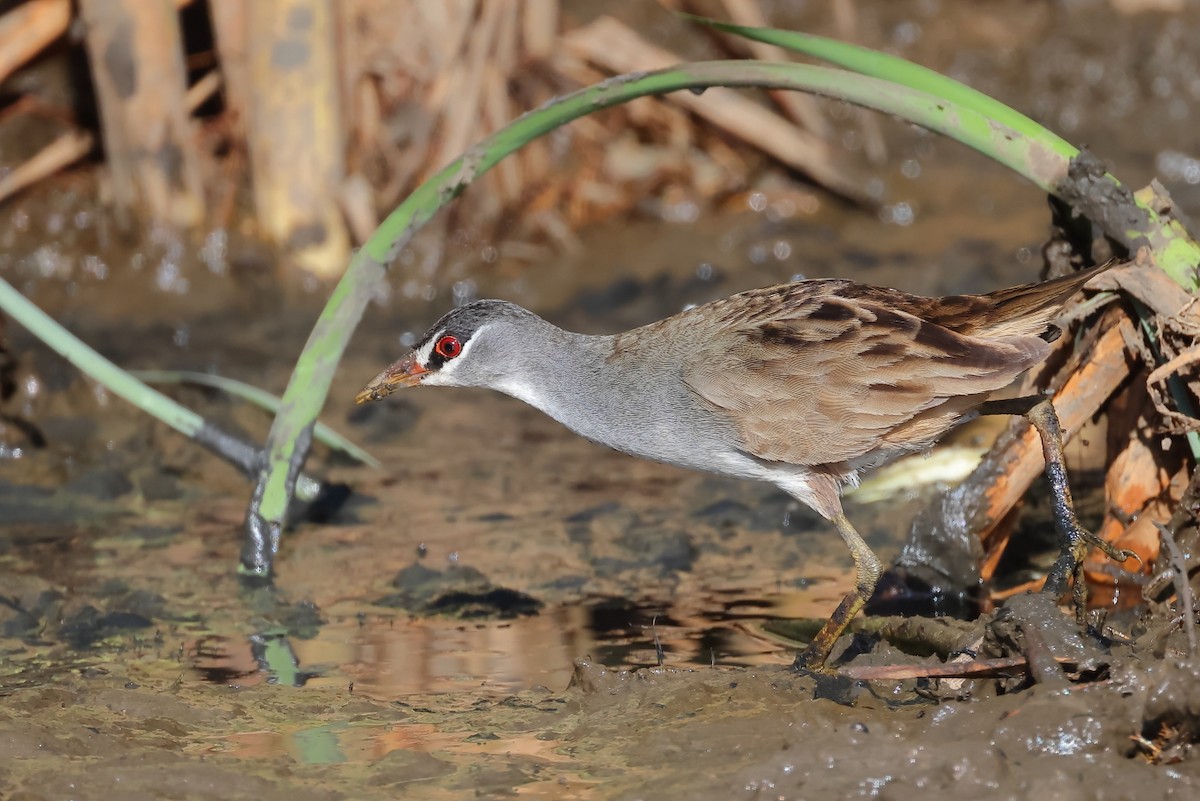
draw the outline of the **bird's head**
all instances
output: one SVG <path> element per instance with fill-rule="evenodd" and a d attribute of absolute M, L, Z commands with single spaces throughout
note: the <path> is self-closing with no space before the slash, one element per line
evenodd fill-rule
<path fill-rule="evenodd" d="M 445 315 L 426 332 L 409 353 L 372 379 L 356 396 L 357 403 L 379 400 L 400 388 L 420 385 L 493 387 L 520 367 L 519 363 L 525 339 L 542 321 L 530 312 L 514 304 L 497 300 L 480 300 L 455 309 Z"/>

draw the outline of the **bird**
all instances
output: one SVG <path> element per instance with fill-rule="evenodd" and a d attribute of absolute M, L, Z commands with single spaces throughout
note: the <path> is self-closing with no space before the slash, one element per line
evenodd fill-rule
<path fill-rule="evenodd" d="M 418 340 L 412 350 L 369 382 L 355 397 L 358 403 L 380 400 L 400 388 L 418 386 L 489 387 L 527 403 L 589 440 L 636 457 L 730 477 L 772 483 L 832 523 L 848 547 L 855 567 L 855 583 L 817 635 L 796 658 L 795 668 L 823 672 L 835 643 L 874 592 L 883 565 L 848 520 L 839 497 L 867 471 L 904 454 L 926 450 L 945 432 L 973 415 L 989 396 L 1044 360 L 1058 331 L 1052 324 L 1065 302 L 1107 264 L 1054 279 L 981 294 L 930 298 L 842 279 L 809 279 L 754 289 L 690 308 L 665 319 L 614 335 L 588 335 L 564 330 L 521 306 L 502 300 L 477 300 L 449 311 Z"/>

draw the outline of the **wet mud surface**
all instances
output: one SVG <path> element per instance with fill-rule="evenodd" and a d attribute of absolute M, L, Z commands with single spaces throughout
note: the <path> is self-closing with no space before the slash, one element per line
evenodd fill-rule
<path fill-rule="evenodd" d="M 324 419 L 384 462 L 374 471 L 317 448 L 308 467 L 344 490 L 337 500 L 299 514 L 279 553 L 275 589 L 245 586 L 235 573 L 249 485 L 235 470 L 86 381 L 10 322 L 0 458 L 0 797 L 18 799 L 616 798 L 702 799 L 893 798 L 1195 798 L 1200 792 L 1200 665 L 1166 612 L 1123 602 L 1100 636 L 1081 636 L 1065 612 L 1027 599 L 977 625 L 980 656 L 1029 650 L 1035 677 L 831 682 L 791 672 L 794 645 L 778 636 L 780 620 L 825 616 L 849 586 L 849 559 L 831 527 L 778 491 L 633 460 L 582 441 L 528 407 L 486 392 L 430 389 L 355 408 L 352 395 L 458 296 L 507 296 L 575 329 L 612 332 L 745 288 L 806 276 L 842 276 L 927 294 L 985 290 L 1034 278 L 1049 220 L 1044 199 L 1032 188 L 955 146 L 891 125 L 889 162 L 879 170 L 888 206 L 877 216 L 776 181 L 692 225 L 635 219 L 581 233 L 582 252 L 517 262 L 476 243 L 445 248 L 431 273 L 420 249 L 398 266 L 389 292 L 370 312 L 339 371 Z M 193 248 L 151 239 L 131 250 L 107 229 L 89 178 L 75 176 L 0 208 L 0 270 L 17 288 L 125 368 L 211 370 L 279 393 L 324 296 L 278 282 L 262 252 L 216 234 Z M 1200 201 L 1181 161 L 1195 120 L 1179 119 L 1175 95 L 1198 107 L 1178 41 L 1200 16 L 1119 15 L 1105 3 L 983 4 L 968 15 L 911 2 L 863 12 L 863 43 L 891 47 L 1032 111 L 1073 139 L 1086 138 L 1132 185 L 1158 170 L 1193 219 Z M 881 490 L 848 499 L 848 514 L 885 562 L 896 556 L 912 520 L 956 471 L 913 480 L 928 465 L 912 463 Z M 208 389 L 171 386 L 165 391 L 229 429 L 261 441 L 270 422 L 264 413 Z M 864 636 L 853 643 L 856 667 L 931 661 Z M 1063 86 L 1070 55 L 1103 65 L 1096 82 Z M 978 450 L 989 434 L 970 430 L 953 447 Z M 828 23 L 800 18 L 794 25 L 833 34 Z M 1046 527 L 1033 497 L 1027 528 Z M 1145 94 L 1140 106 L 1121 105 L 1133 86 Z"/>

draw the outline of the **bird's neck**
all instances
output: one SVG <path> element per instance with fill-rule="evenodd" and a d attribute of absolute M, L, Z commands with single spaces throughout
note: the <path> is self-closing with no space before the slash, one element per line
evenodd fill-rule
<path fill-rule="evenodd" d="M 604 395 L 605 383 L 612 380 L 605 368 L 606 360 L 611 353 L 613 336 L 591 336 L 555 329 L 540 346 L 527 348 L 518 369 L 510 372 L 494 384 L 494 388 L 530 405 L 586 437 L 593 438 L 604 428 L 605 405 L 594 401 Z"/>

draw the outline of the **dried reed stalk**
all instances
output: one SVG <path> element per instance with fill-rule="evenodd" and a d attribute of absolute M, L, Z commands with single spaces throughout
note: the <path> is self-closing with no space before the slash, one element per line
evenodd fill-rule
<path fill-rule="evenodd" d="M 204 217 L 203 179 L 204 161 L 186 105 L 186 76 L 176 2 L 169 0 L 81 0 L 80 9 L 86 24 L 86 42 L 100 109 L 103 139 L 116 204 L 128 221 L 131 215 L 180 227 L 197 225 Z"/>
<path fill-rule="evenodd" d="M 27 0 L 0 18 L 0 82 L 5 79 L 66 31 L 70 23 L 72 12 L 70 0 Z"/>
<path fill-rule="evenodd" d="M 256 212 L 260 223 L 273 241 L 285 249 L 291 262 L 320 277 L 335 277 L 344 269 L 349 246 L 349 237 L 337 198 L 345 172 L 344 132 L 335 46 L 335 9 L 333 0 L 256 0 L 246 5 L 250 83 L 246 122 Z"/>

